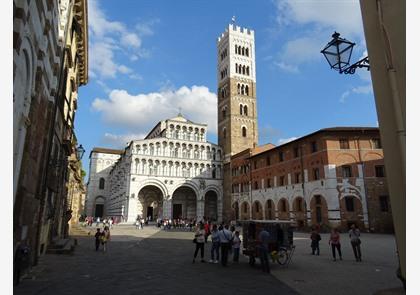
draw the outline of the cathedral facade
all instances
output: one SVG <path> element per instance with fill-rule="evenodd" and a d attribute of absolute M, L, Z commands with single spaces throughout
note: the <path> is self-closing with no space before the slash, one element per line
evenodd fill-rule
<path fill-rule="evenodd" d="M 222 149 L 217 145 L 207 141 L 207 125 L 191 122 L 179 114 L 177 117 L 161 121 L 156 125 L 144 139 L 131 141 L 124 150 L 115 150 L 99 148 L 93 149 L 90 156 L 90 171 L 87 196 L 86 215 L 101 217 L 113 217 L 126 222 L 134 222 L 138 217 L 155 219 L 175 219 L 180 218 L 198 220 L 206 218 L 218 221 L 222 221 L 222 200 L 223 196 L 222 183 L 223 176 L 222 165 Z"/>

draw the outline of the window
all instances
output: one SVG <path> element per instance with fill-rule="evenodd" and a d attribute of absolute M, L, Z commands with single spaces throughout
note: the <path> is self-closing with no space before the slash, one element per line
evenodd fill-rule
<path fill-rule="evenodd" d="M 99 189 L 104 189 L 105 183 L 105 179 L 104 178 L 100 178 L 99 183 Z"/>
<path fill-rule="evenodd" d="M 254 183 L 254 188 L 256 189 L 260 188 L 258 187 L 258 183 L 256 180 Z"/>
<path fill-rule="evenodd" d="M 319 172 L 319 168 L 314 168 L 313 171 L 313 176 L 314 180 L 318 180 L 320 179 Z"/>
<path fill-rule="evenodd" d="M 266 165 L 269 166 L 270 164 L 270 158 L 271 157 L 267 156 L 266 161 Z"/>
<path fill-rule="evenodd" d="M 388 196 L 384 195 L 379 197 L 381 211 L 384 212 L 388 212 L 389 210 L 388 200 Z"/>
<path fill-rule="evenodd" d="M 317 143 L 318 142 L 314 141 L 312 142 L 311 143 L 311 149 L 312 153 L 317 152 L 318 148 L 317 147 Z"/>
<path fill-rule="evenodd" d="M 295 173 L 295 183 L 300 183 L 300 173 Z"/>
<path fill-rule="evenodd" d="M 246 214 L 248 210 L 248 204 L 246 203 L 244 203 L 244 208 L 243 206 L 244 210 L 245 215 Z"/>
<path fill-rule="evenodd" d="M 248 109 L 246 105 L 243 107 L 243 112 L 245 116 L 248 116 Z"/>
<path fill-rule="evenodd" d="M 267 180 L 267 188 L 271 188 L 271 180 L 269 177 Z"/>
<path fill-rule="evenodd" d="M 297 202 L 297 211 L 303 211 L 302 200 L 300 197 L 296 202 Z"/>
<path fill-rule="evenodd" d="M 315 202 L 317 205 L 321 205 L 321 197 L 318 195 L 316 195 L 315 198 Z"/>
<path fill-rule="evenodd" d="M 299 149 L 300 148 L 296 147 L 294 149 L 294 156 L 296 159 L 299 155 Z"/>
<path fill-rule="evenodd" d="M 350 212 L 353 212 L 354 210 L 354 198 L 352 197 L 345 197 L 345 202 L 346 210 Z"/>
<path fill-rule="evenodd" d="M 256 213 L 259 213 L 259 204 L 257 201 L 255 204 L 255 209 Z"/>
<path fill-rule="evenodd" d="M 243 106 L 241 103 L 240 108 L 240 115 L 243 115 Z"/>
<path fill-rule="evenodd" d="M 340 139 L 339 141 L 340 145 L 340 149 L 349 149 L 349 143 L 348 139 Z"/>
<path fill-rule="evenodd" d="M 379 166 L 375 166 L 375 176 L 378 177 L 385 177 L 385 175 L 384 166 L 382 165 L 377 165 Z"/>
<path fill-rule="evenodd" d="M 280 162 L 284 161 L 284 154 L 281 150 L 279 153 L 279 160 Z"/>
<path fill-rule="evenodd" d="M 246 137 L 246 133 L 247 133 L 246 127 L 243 126 L 242 129 L 242 137 Z"/>
<path fill-rule="evenodd" d="M 281 201 L 281 210 L 282 212 L 286 212 L 287 208 L 286 205 L 286 201 L 287 200 L 283 199 Z"/>
<path fill-rule="evenodd" d="M 343 178 L 347 178 L 352 177 L 352 175 L 351 166 L 343 166 L 342 169 L 342 176 Z"/>
<path fill-rule="evenodd" d="M 284 184 L 285 176 L 280 176 L 279 180 L 279 184 L 280 186 L 284 186 Z"/>
<path fill-rule="evenodd" d="M 376 139 L 372 139 L 372 145 L 373 149 L 380 149 L 382 148 L 380 139 L 378 138 L 374 138 Z"/>
<path fill-rule="evenodd" d="M 226 108 L 223 108 L 222 112 L 222 116 L 224 120 L 226 117 Z"/>

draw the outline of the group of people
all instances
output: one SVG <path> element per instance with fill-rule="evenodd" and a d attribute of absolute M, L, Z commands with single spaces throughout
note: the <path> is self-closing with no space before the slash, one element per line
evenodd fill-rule
<path fill-rule="evenodd" d="M 105 253 L 107 249 L 107 244 L 110 240 L 111 239 L 110 228 L 107 226 L 105 226 L 102 232 L 100 228 L 97 228 L 97 232 L 95 234 L 95 250 L 98 251 L 100 247 L 100 245 L 102 245 L 102 249 Z"/>
<path fill-rule="evenodd" d="M 207 221 L 206 223 L 200 222 L 195 233 L 193 242 L 196 244 L 193 260 L 192 262 L 195 263 L 199 250 L 201 255 L 201 262 L 206 262 L 204 259 L 204 246 L 207 242 L 209 237 L 211 237 L 211 248 L 210 252 L 211 256 L 210 263 L 219 263 L 219 259 L 220 257 L 222 266 L 227 266 L 229 253 L 233 253 L 233 262 L 239 262 L 239 253 L 241 242 L 242 242 L 239 235 L 239 231 L 235 231 L 235 227 L 221 224 L 222 225 L 212 224 Z"/>
<path fill-rule="evenodd" d="M 361 243 L 360 236 L 360 232 L 358 228 L 356 228 L 355 224 L 352 224 L 348 234 L 350 239 L 351 244 L 356 261 L 361 262 L 361 249 L 360 247 Z M 342 256 L 340 239 L 340 235 L 337 229 L 333 228 L 330 235 L 329 244 L 331 248 L 333 259 L 333 261 L 336 261 L 336 251 L 338 252 L 339 258 L 342 261 Z M 311 241 L 312 255 L 319 255 L 320 251 L 319 247 L 319 243 L 321 239 L 321 235 L 319 233 L 319 229 L 314 227 L 312 230 L 310 237 Z"/>
<path fill-rule="evenodd" d="M 204 249 L 209 237 L 211 238 L 211 245 L 210 254 L 211 258 L 208 262 L 212 263 L 219 263 L 219 257 L 222 266 L 226 267 L 228 264 L 228 258 L 231 253 L 233 257 L 233 262 L 239 262 L 239 257 L 242 240 L 241 240 L 239 231 L 235 230 L 235 226 L 226 224 L 217 225 L 210 222 L 201 222 L 197 225 L 197 229 L 195 232 L 193 241 L 195 244 L 195 250 L 192 262 L 194 264 L 199 252 L 200 252 L 201 260 L 202 263 L 206 262 L 204 259 Z M 270 235 L 264 228 L 259 235 L 259 250 L 261 261 L 263 271 L 269 273 L 270 271 L 268 257 L 269 253 L 268 243 Z"/>
<path fill-rule="evenodd" d="M 113 217 L 105 218 L 95 217 L 97 218 L 90 216 L 86 216 L 84 220 L 83 225 L 84 227 L 88 226 L 92 227 L 94 222 L 96 223 L 96 227 L 100 226 L 102 224 L 103 227 L 108 226 L 110 229 L 115 224 L 117 220 Z"/>

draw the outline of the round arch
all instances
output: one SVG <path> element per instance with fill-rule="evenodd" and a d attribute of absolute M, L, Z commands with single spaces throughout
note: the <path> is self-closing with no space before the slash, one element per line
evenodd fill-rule
<path fill-rule="evenodd" d="M 100 218 L 104 217 L 105 213 L 105 198 L 102 196 L 98 196 L 96 197 L 95 197 L 93 206 L 92 210 L 93 210 L 92 214 L 95 218 L 99 217 Z"/>
<path fill-rule="evenodd" d="M 356 224 L 360 230 L 365 228 L 363 220 L 363 212 L 362 203 L 359 197 L 353 194 L 346 194 L 340 198 L 340 206 L 341 224 L 341 228 L 346 230 L 350 228 L 351 224 Z"/>
<path fill-rule="evenodd" d="M 253 202 L 252 207 L 252 219 L 257 220 L 262 220 L 263 218 L 263 207 L 260 201 L 257 200 Z"/>
<path fill-rule="evenodd" d="M 240 219 L 243 220 L 249 220 L 250 218 L 250 207 L 248 202 L 246 201 L 245 201 L 240 204 Z"/>
<path fill-rule="evenodd" d="M 325 225 L 329 225 L 328 212 L 328 204 L 325 198 L 322 194 L 313 194 L 311 197 L 309 204 L 310 208 L 311 216 L 311 224 L 314 225 L 318 225 L 322 226 Z"/>
<path fill-rule="evenodd" d="M 272 220 L 276 219 L 275 214 L 275 204 L 272 199 L 267 199 L 264 206 L 264 219 L 268 220 Z"/>
<path fill-rule="evenodd" d="M 179 185 L 174 191 L 172 195 L 172 219 L 187 219 L 196 220 L 197 216 L 197 204 L 198 196 L 195 190 L 191 186 L 187 185 Z"/>
<path fill-rule="evenodd" d="M 278 219 L 285 220 L 289 220 L 290 218 L 290 216 L 289 211 L 290 211 L 289 207 L 289 203 L 287 199 L 283 197 L 282 199 L 281 197 L 278 203 Z"/>
<path fill-rule="evenodd" d="M 163 195 L 164 199 L 167 199 L 169 195 L 169 193 L 167 188 L 165 184 L 161 181 L 157 179 L 151 178 L 153 179 L 148 179 L 141 182 L 139 186 L 138 191 L 142 191 L 140 190 L 145 187 L 150 185 L 158 187 L 161 191 Z"/>
<path fill-rule="evenodd" d="M 302 228 L 305 227 L 307 221 L 306 218 L 306 203 L 303 197 L 302 196 L 298 196 L 293 198 L 292 203 L 292 211 L 294 214 L 294 218 L 298 228 Z"/>
<path fill-rule="evenodd" d="M 137 218 L 138 217 L 145 218 L 149 221 L 152 221 L 163 217 L 163 204 L 164 196 L 162 190 L 157 186 L 153 184 L 149 184 L 144 186 L 139 190 L 138 195 L 138 201 L 139 201 L 137 210 L 138 214 Z"/>
<path fill-rule="evenodd" d="M 200 192 L 200 190 L 197 184 L 196 184 L 192 181 L 188 180 L 186 181 L 178 183 L 174 188 L 173 187 L 172 194 L 170 195 L 174 196 L 173 195 L 177 189 L 184 186 L 184 187 L 188 187 L 192 189 L 196 195 L 198 200 L 200 195 L 199 190 Z"/>

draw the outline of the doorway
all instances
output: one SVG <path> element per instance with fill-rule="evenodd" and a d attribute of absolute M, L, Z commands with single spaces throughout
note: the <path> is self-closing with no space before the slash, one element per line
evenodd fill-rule
<path fill-rule="evenodd" d="M 173 218 L 175 219 L 182 218 L 182 204 L 173 204 Z"/>
<path fill-rule="evenodd" d="M 101 218 L 103 217 L 104 205 L 102 204 L 96 204 L 95 209 L 95 217 L 99 217 Z"/>
<path fill-rule="evenodd" d="M 152 221 L 154 217 L 153 214 L 153 207 L 149 207 L 151 206 L 147 207 L 147 217 L 148 219 L 150 215 L 151 219 Z"/>

